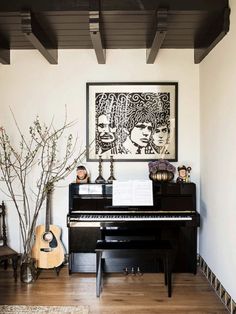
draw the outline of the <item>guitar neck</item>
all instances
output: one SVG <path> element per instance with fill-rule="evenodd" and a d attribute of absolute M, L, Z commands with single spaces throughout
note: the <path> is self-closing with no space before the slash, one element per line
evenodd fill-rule
<path fill-rule="evenodd" d="M 51 198 L 52 190 L 50 190 L 47 192 L 46 205 L 46 213 L 45 228 L 45 232 L 49 232 L 50 230 L 50 226 L 51 210 Z"/>

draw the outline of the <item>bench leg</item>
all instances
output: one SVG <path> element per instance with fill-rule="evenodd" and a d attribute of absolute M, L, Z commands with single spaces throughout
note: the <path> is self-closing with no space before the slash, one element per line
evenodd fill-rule
<path fill-rule="evenodd" d="M 171 297 L 172 291 L 172 273 L 171 268 L 170 261 L 168 256 L 165 256 L 164 261 L 164 281 L 166 286 L 167 284 L 168 293 L 168 297 Z"/>
<path fill-rule="evenodd" d="M 163 262 L 164 266 L 163 264 L 164 270 L 164 282 L 166 286 L 167 284 L 167 276 L 168 278 L 167 273 L 167 260 L 165 256 L 164 260 L 164 264 Z"/>
<path fill-rule="evenodd" d="M 166 273 L 167 277 L 167 283 L 168 293 L 168 297 L 171 297 L 172 291 L 172 272 L 170 263 L 170 259 L 169 256 L 166 256 L 166 265 L 167 269 Z"/>
<path fill-rule="evenodd" d="M 100 295 L 102 287 L 102 252 L 98 251 L 96 254 L 96 296 L 99 297 L 100 297 Z"/>

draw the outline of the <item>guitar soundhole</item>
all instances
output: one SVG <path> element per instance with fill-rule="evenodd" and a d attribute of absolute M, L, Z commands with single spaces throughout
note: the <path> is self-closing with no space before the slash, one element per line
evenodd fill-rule
<path fill-rule="evenodd" d="M 50 232 L 45 232 L 43 235 L 43 240 L 47 242 L 48 242 L 52 241 L 53 237 L 52 233 Z"/>

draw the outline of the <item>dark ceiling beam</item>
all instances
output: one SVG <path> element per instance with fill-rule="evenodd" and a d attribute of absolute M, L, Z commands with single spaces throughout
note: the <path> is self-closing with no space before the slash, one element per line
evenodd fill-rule
<path fill-rule="evenodd" d="M 88 10 L 88 0 L 1 0 L 0 3 L 0 12 L 10 12 L 26 10 L 31 10 L 32 12 L 45 11 L 63 11 L 63 10 L 67 11 Z"/>
<path fill-rule="evenodd" d="M 100 24 L 101 24 L 100 4 L 100 0 L 90 0 L 89 22 L 89 28 L 91 40 L 94 48 L 98 63 L 101 64 L 105 64 L 106 59 L 105 54 L 105 49 L 104 49 L 102 37 Z"/>
<path fill-rule="evenodd" d="M 128 0 L 124 1 L 118 0 L 102 0 L 101 5 L 101 10 L 109 11 L 110 10 L 126 10 L 130 11 L 137 10 L 156 10 L 157 8 L 164 7 L 168 8 L 168 10 L 182 10 L 186 11 L 193 10 L 222 10 L 222 8 L 229 6 L 228 0 L 160 0 Z M 0 12 L 16 12 L 25 9 L 30 10 L 34 12 L 43 11 L 70 11 L 85 10 L 85 11 L 89 9 L 89 0 L 22 0 L 0 0 Z"/>
<path fill-rule="evenodd" d="M 129 11 L 136 10 L 155 10 L 158 8 L 164 8 L 162 7 L 168 8 L 168 10 L 190 11 L 193 10 L 215 10 L 217 11 L 223 8 L 228 6 L 228 0 L 128 0 L 124 1 L 118 0 L 102 0 L 101 5 L 101 10 L 107 11 L 112 10 L 125 10 Z M 141 1 L 142 5 L 139 5 Z"/>
<path fill-rule="evenodd" d="M 30 41 L 33 46 L 41 53 L 50 64 L 57 64 L 58 62 L 58 51 L 55 44 L 53 44 L 47 34 L 44 33 L 37 21 L 30 11 L 26 11 L 21 13 L 21 29 L 26 38 Z"/>
<path fill-rule="evenodd" d="M 224 11 L 224 13 L 219 19 L 212 27 L 207 30 L 205 30 L 205 33 L 208 34 L 208 41 L 203 43 L 196 41 L 196 46 L 194 50 L 194 62 L 195 64 L 199 64 L 210 52 L 221 40 L 224 36 L 228 33 L 230 25 L 230 10 L 231 9 L 227 8 Z"/>
<path fill-rule="evenodd" d="M 148 64 L 152 64 L 154 63 L 159 50 L 161 47 L 166 35 L 167 31 L 167 24 L 168 10 L 166 9 L 160 9 L 157 11 L 157 15 L 156 20 L 157 18 L 156 27 L 156 31 L 152 42 L 150 48 L 149 47 L 146 51 L 146 63 Z"/>
<path fill-rule="evenodd" d="M 10 53 L 9 44 L 0 34 L 0 63 L 7 65 L 11 64 L 10 63 Z"/>

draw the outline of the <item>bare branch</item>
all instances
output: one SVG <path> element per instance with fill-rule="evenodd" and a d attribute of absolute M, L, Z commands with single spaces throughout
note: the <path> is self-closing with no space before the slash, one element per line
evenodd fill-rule
<path fill-rule="evenodd" d="M 78 137 L 73 138 L 72 134 L 64 136 L 66 130 L 74 126 L 75 122 L 67 122 L 67 113 L 65 109 L 65 118 L 61 127 L 55 128 L 53 124 L 53 119 L 48 126 L 40 122 L 39 117 L 36 117 L 29 129 L 29 135 L 24 135 L 21 130 L 17 122 L 14 114 L 11 109 L 12 115 L 18 131 L 20 135 L 19 148 L 13 144 L 4 128 L 0 128 L 0 170 L 2 174 L 2 178 L 6 185 L 8 197 L 11 198 L 14 204 L 19 218 L 21 235 L 23 241 L 24 255 L 26 256 L 30 253 L 34 231 L 39 213 L 45 201 L 48 190 L 53 188 L 56 183 L 62 180 L 72 172 L 85 155 L 85 150 L 76 153 Z M 35 180 L 35 187 L 31 186 L 32 171 L 37 174 Z"/>

